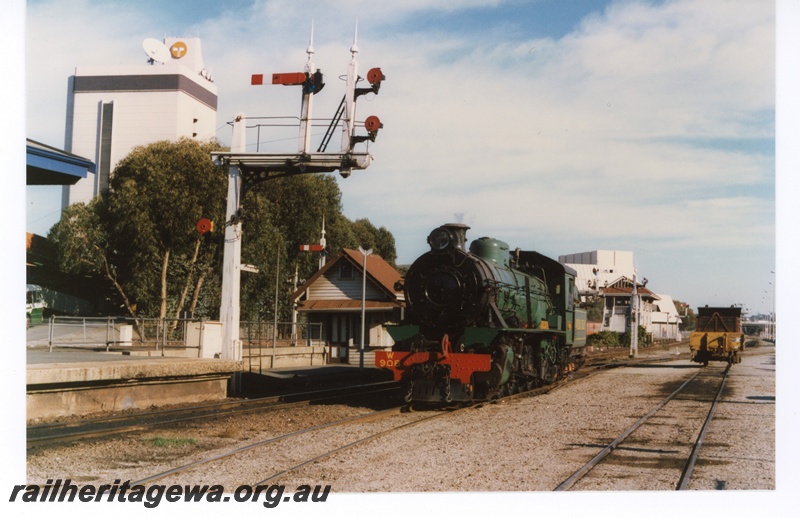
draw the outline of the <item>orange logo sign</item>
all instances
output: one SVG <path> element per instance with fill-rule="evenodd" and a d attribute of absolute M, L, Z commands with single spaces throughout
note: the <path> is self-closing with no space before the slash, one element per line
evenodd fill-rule
<path fill-rule="evenodd" d="M 182 58 L 186 53 L 188 49 L 186 43 L 179 41 L 175 43 L 170 47 L 170 52 L 174 59 L 178 59 Z"/>

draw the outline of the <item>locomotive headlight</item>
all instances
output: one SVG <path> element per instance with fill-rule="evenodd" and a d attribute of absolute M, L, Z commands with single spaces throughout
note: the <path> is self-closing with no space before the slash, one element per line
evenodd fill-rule
<path fill-rule="evenodd" d="M 447 249 L 451 242 L 451 234 L 447 229 L 440 227 L 433 230 L 428 237 L 428 243 L 433 251 L 442 251 Z"/>

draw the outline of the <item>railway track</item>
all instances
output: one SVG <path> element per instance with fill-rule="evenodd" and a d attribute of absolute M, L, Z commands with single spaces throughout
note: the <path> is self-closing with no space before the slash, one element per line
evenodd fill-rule
<path fill-rule="evenodd" d="M 318 403 L 355 397 L 364 397 L 398 390 L 398 384 L 390 381 L 356 385 L 244 400 L 213 403 L 131 414 L 118 414 L 87 419 L 82 419 L 27 426 L 27 446 L 53 445 L 65 442 L 99 438 L 120 434 L 143 431 L 154 428 L 213 418 L 219 418 L 252 412 L 280 410 Z"/>
<path fill-rule="evenodd" d="M 670 402 L 677 401 L 680 396 L 684 396 L 687 401 L 698 401 L 698 396 L 687 396 L 688 388 L 701 384 L 707 385 L 695 391 L 701 393 L 699 400 L 708 402 L 709 390 L 707 380 L 713 378 L 718 381 L 717 386 L 704 414 L 700 415 L 695 410 L 694 414 L 698 422 L 703 421 L 699 431 L 690 447 L 690 452 L 682 466 L 675 490 L 686 490 L 706 434 L 722 395 L 731 366 L 727 364 L 721 372 L 713 367 L 699 370 L 685 381 L 676 389 L 607 445 L 598 453 L 555 488 L 555 492 L 570 490 L 582 481 L 589 477 L 593 470 L 602 463 L 606 462 L 618 449 L 622 449 L 627 441 L 631 443 L 635 433 L 651 422 L 655 416 L 662 416 L 662 411 Z M 640 450 L 645 450 L 648 443 L 640 438 L 631 449 Z M 617 465 L 625 465 L 625 460 L 618 460 Z M 652 448 L 648 451 L 663 452 L 656 448 Z M 628 469 L 636 469 L 632 462 Z M 671 450 L 670 454 L 676 454 L 678 450 Z"/>
<path fill-rule="evenodd" d="M 262 447 L 278 447 L 281 442 L 300 439 L 327 429 L 349 428 L 378 420 L 377 425 L 351 434 L 357 437 L 352 440 L 340 441 L 319 450 L 307 452 L 307 456 L 300 459 L 287 460 L 288 465 L 279 468 L 267 475 L 262 475 L 258 481 L 247 483 L 252 487 L 263 486 L 268 483 L 273 483 L 283 477 L 311 464 L 316 463 L 335 455 L 424 422 L 464 412 L 490 404 L 510 401 L 515 399 L 536 396 L 556 389 L 568 382 L 564 380 L 555 384 L 503 397 L 491 402 L 480 402 L 468 405 L 429 409 L 420 411 L 414 410 L 408 405 L 394 407 L 336 421 L 326 423 L 248 444 L 160 472 L 134 482 L 130 485 L 146 484 L 187 473 L 202 466 L 205 470 L 224 471 L 222 467 L 212 468 L 208 465 L 217 462 L 235 462 L 234 457 Z M 398 422 L 382 426 L 394 417 Z M 350 432 L 345 432 L 340 435 L 350 437 Z M 270 458 L 270 454 L 263 452 L 264 458 Z"/>
<path fill-rule="evenodd" d="M 244 400 L 231 401 L 144 412 L 117 414 L 85 419 L 78 419 L 33 425 L 29 425 L 26 430 L 27 447 L 40 446 L 49 446 L 68 442 L 108 437 L 113 435 L 144 431 L 155 428 L 211 418 L 219 418 L 249 412 L 284 409 L 342 398 L 364 395 L 365 391 L 377 393 L 397 390 L 398 386 L 396 382 L 388 381 L 304 392 Z M 620 361 L 621 354 L 597 357 L 578 377 L 583 377 L 593 370 L 610 368 L 629 364 L 634 360 Z M 518 394 L 524 397 L 551 390 L 555 387 L 551 386 Z"/>
<path fill-rule="evenodd" d="M 104 482 L 115 479 L 173 484 L 221 484 L 226 488 L 270 484 L 300 485 L 321 480 L 342 492 L 431 490 L 418 484 L 420 473 L 434 473 L 443 490 L 550 491 L 616 437 L 620 430 L 645 413 L 697 371 L 706 379 L 697 378 L 627 439 L 585 477 L 574 484 L 573 490 L 675 489 L 701 426 L 697 408 L 708 406 L 720 383 L 713 376 L 724 368 L 720 363 L 703 368 L 682 360 L 671 365 L 651 356 L 652 365 L 617 360 L 596 368 L 585 368 L 558 384 L 500 399 L 497 405 L 484 403 L 463 409 L 460 417 L 439 409 L 390 407 L 383 395 L 368 401 L 355 399 L 291 408 L 287 410 L 244 413 L 173 426 L 155 426 L 145 432 L 69 444 L 68 448 L 28 448 L 29 476 L 33 480 L 52 478 L 54 458 L 64 467 L 54 469 L 75 480 Z M 723 427 L 712 425 L 693 475 L 689 473 L 690 487 L 752 487 L 740 481 L 738 473 L 750 473 L 753 458 L 768 465 L 770 458 L 768 445 L 765 454 L 729 437 L 742 437 L 743 423 L 730 436 L 731 420 Z M 746 408 L 748 414 L 763 413 L 766 432 L 770 427 L 770 378 L 750 384 L 775 365 L 767 357 L 735 366 L 724 391 L 725 399 L 716 414 L 729 421 Z M 501 441 L 499 454 L 486 448 L 487 437 L 505 437 L 513 433 L 534 441 L 535 447 L 519 448 Z M 749 351 L 747 356 L 774 355 L 774 349 Z M 720 471 L 719 462 L 740 467 L 739 471 Z M 552 391 L 541 403 L 529 396 Z M 460 469 L 440 471 L 457 459 Z M 663 351 L 665 359 L 675 359 L 673 351 Z M 761 475 L 768 481 L 771 474 L 759 466 Z"/>

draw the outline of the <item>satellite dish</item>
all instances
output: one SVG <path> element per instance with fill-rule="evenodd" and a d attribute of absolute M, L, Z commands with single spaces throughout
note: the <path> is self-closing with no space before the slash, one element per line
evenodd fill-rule
<path fill-rule="evenodd" d="M 148 38 L 143 41 L 143 47 L 150 60 L 150 63 L 157 61 L 161 63 L 165 63 L 171 59 L 171 55 L 168 48 L 159 40 L 152 38 Z"/>

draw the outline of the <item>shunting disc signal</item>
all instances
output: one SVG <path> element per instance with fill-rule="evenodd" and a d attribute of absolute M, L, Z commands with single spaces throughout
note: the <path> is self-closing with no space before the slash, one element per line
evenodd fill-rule
<path fill-rule="evenodd" d="M 202 218 L 197 222 L 196 228 L 199 234 L 206 234 L 214 231 L 214 226 L 213 221 L 207 218 Z"/>

